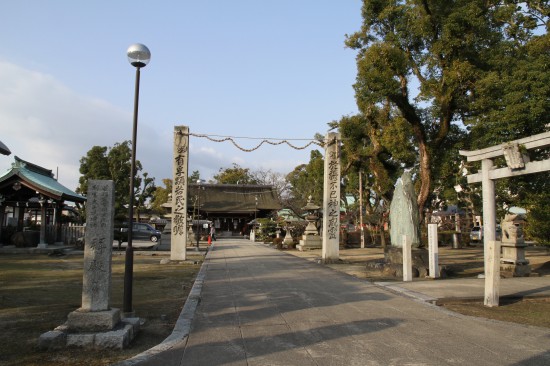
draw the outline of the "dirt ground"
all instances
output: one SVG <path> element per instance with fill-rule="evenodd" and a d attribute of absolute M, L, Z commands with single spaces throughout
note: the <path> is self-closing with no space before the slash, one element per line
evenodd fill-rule
<path fill-rule="evenodd" d="M 161 264 L 161 259 L 169 257 L 152 252 L 147 255 L 135 255 L 134 262 L 133 289 L 133 307 L 143 323 L 137 336 L 129 348 L 122 350 L 95 350 L 75 348 L 68 348 L 57 350 L 41 350 L 37 348 L 39 334 L 52 330 L 65 322 L 69 313 L 80 307 L 82 292 L 82 275 L 83 259 L 82 254 L 59 255 L 33 254 L 0 254 L 0 366 L 61 366 L 78 365 L 97 366 L 110 365 L 138 354 L 162 342 L 172 331 L 180 313 L 187 295 L 193 284 L 203 258 L 201 255 L 189 256 L 187 263 L 173 263 Z M 124 252 L 114 251 L 113 256 L 111 305 L 116 308 L 122 308 L 124 273 Z"/>

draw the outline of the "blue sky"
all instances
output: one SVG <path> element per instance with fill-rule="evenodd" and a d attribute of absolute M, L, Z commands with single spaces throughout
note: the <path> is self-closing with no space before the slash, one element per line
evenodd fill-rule
<path fill-rule="evenodd" d="M 137 158 L 160 185 L 162 178 L 171 177 L 172 139 L 174 125 L 187 125 L 192 133 L 237 136 L 284 138 L 312 138 L 315 133 L 327 133 L 328 122 L 357 112 L 352 86 L 356 77 L 355 52 L 344 47 L 345 35 L 360 29 L 360 0 L 289 0 L 267 1 L 258 0 L 142 1 L 7 0 L 3 2 L 0 17 L 0 138 L 12 151 L 12 156 L 0 156 L 0 174 L 9 168 L 15 155 L 59 173 L 59 181 L 73 190 L 77 186 L 79 161 L 93 145 L 108 146 L 131 138 L 135 70 L 128 62 L 125 51 L 133 43 L 143 43 L 151 50 L 152 60 L 141 72 Z M 308 162 L 311 149 L 298 151 L 284 146 L 262 148 L 253 153 L 244 153 L 229 143 L 214 143 L 204 139 L 191 137 L 190 170 L 200 170 L 202 178 L 209 179 L 220 169 L 235 163 L 252 170 L 267 169 L 286 174 L 299 164 Z M 238 140 L 246 149 L 254 146 L 258 141 Z"/>

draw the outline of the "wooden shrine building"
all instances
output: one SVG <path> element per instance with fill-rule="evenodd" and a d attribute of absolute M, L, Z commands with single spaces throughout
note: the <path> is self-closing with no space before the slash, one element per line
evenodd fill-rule
<path fill-rule="evenodd" d="M 8 234 L 21 232 L 28 245 L 37 245 L 41 247 L 47 247 L 46 227 L 52 228 L 52 236 L 49 241 L 54 243 L 59 241 L 61 230 L 61 213 L 67 201 L 79 204 L 84 202 L 86 198 L 65 187 L 54 178 L 52 171 L 23 160 L 15 156 L 15 161 L 12 165 L 12 168 L 0 176 L 0 244 L 10 244 Z"/>
<path fill-rule="evenodd" d="M 275 211 L 279 210 L 281 206 L 278 201 L 273 187 L 269 185 L 212 184 L 188 184 L 188 210 L 190 218 L 211 221 L 216 229 L 217 235 L 229 236 L 236 235 L 242 235 L 250 231 L 250 223 L 257 218 L 265 218 Z"/>

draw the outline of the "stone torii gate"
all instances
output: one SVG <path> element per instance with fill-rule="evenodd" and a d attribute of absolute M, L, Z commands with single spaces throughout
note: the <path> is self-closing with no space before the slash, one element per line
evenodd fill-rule
<path fill-rule="evenodd" d="M 340 222 L 340 177 L 341 173 L 340 162 L 340 134 L 331 132 L 326 135 L 324 143 L 325 152 L 324 173 L 323 225 L 322 259 L 325 263 L 336 262 L 339 258 Z M 173 167 L 172 206 L 171 251 L 171 260 L 185 260 L 188 235 L 187 203 L 189 144 L 189 126 L 174 126 Z"/>
<path fill-rule="evenodd" d="M 472 151 L 459 150 L 459 154 L 467 157 L 467 162 L 481 161 L 481 172 L 466 176 L 468 183 L 482 183 L 483 209 L 485 288 L 484 305 L 491 307 L 499 305 L 500 259 L 500 246 L 496 239 L 495 180 L 505 178 L 548 171 L 550 171 L 550 159 L 530 162 L 527 156 L 522 153 L 523 151 L 550 146 L 550 131 L 483 149 Z M 508 167 L 500 168 L 494 168 L 493 159 L 504 155 Z"/>

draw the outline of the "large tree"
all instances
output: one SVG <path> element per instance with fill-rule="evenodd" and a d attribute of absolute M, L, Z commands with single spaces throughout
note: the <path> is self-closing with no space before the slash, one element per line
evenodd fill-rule
<path fill-rule="evenodd" d="M 296 167 L 293 171 L 288 174 L 286 178 L 291 187 L 288 202 L 287 202 L 290 207 L 297 212 L 300 212 L 302 207 L 306 205 L 309 196 L 312 196 L 313 200 L 317 205 L 322 205 L 323 200 L 324 162 L 323 155 L 317 150 L 312 150 L 310 154 L 310 161 L 306 164 L 302 164 Z"/>
<path fill-rule="evenodd" d="M 151 200 L 151 208 L 153 212 L 163 215 L 168 213 L 168 209 L 162 206 L 163 204 L 167 203 L 172 192 L 172 185 L 173 181 L 169 178 L 165 178 L 161 180 L 163 181 L 164 187 L 160 186 L 156 187 L 155 191 L 153 193 Z"/>
<path fill-rule="evenodd" d="M 121 143 L 117 143 L 111 148 L 103 146 L 95 146 L 90 149 L 85 156 L 80 159 L 80 171 L 79 186 L 76 191 L 86 195 L 88 188 L 88 180 L 92 179 L 113 180 L 115 187 L 115 214 L 118 219 L 127 218 L 128 212 L 129 196 L 131 161 L 131 145 L 130 141 L 125 141 Z M 154 185 L 154 177 L 148 177 L 147 173 L 141 173 L 142 167 L 140 162 L 136 160 L 136 176 L 134 180 L 134 192 L 136 199 L 137 211 L 139 212 L 140 207 L 151 195 Z"/>
<path fill-rule="evenodd" d="M 213 177 L 217 184 L 258 184 L 257 180 L 254 177 L 251 173 L 249 168 L 244 168 L 237 164 L 233 162 L 233 166 L 229 168 L 220 168 L 218 174 Z"/>
<path fill-rule="evenodd" d="M 355 88 L 358 107 L 361 112 L 368 116 L 374 108 L 389 108 L 391 119 L 404 119 L 409 125 L 414 139 L 418 168 L 418 202 L 421 212 L 428 199 L 433 185 L 434 154 L 446 147 L 447 139 L 453 123 L 460 122 L 462 114 L 468 112 L 471 94 L 477 82 L 489 67 L 487 62 L 491 57 L 491 49 L 502 41 L 501 25 L 495 16 L 500 4 L 479 0 L 431 1 L 364 0 L 362 10 L 363 22 L 361 30 L 349 36 L 346 41 L 346 45 L 358 51 L 357 61 L 358 73 Z"/>

